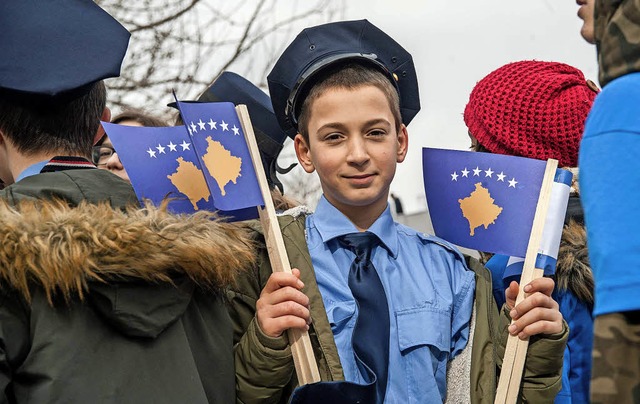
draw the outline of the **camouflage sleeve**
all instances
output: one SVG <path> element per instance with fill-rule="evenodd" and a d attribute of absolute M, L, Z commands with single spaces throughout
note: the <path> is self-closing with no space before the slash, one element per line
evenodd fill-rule
<path fill-rule="evenodd" d="M 591 385 L 591 400 L 593 404 L 607 403 L 640 402 L 640 310 L 618 313 L 613 313 L 597 316 L 594 325 L 594 338 L 593 361 Z"/>

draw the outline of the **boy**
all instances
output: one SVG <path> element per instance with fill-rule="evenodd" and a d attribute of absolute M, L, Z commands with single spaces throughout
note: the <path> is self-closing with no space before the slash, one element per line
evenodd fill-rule
<path fill-rule="evenodd" d="M 0 192 L 0 384 L 0 403 L 120 403 L 233 402 L 235 398 L 231 325 L 221 292 L 233 279 L 234 273 L 252 258 L 244 233 L 230 225 L 211 221 L 211 215 L 174 216 L 152 206 L 138 210 L 136 196 L 130 184 L 105 170 L 98 170 L 89 160 L 94 140 L 101 137 L 100 119 L 109 120 L 103 78 L 118 76 L 129 38 L 128 31 L 91 0 L 53 1 L 24 0 L 0 2 L 0 23 L 3 33 L 0 49 L 0 176 L 9 186 Z"/>
<path fill-rule="evenodd" d="M 296 385 L 291 357 L 283 332 L 291 326 L 309 330 L 322 380 L 333 381 L 343 380 L 375 388 L 374 402 L 442 402 L 447 398 L 446 373 L 449 362 L 468 345 L 475 293 L 476 328 L 473 343 L 477 347 L 469 358 L 473 380 L 457 381 L 465 400 L 493 402 L 497 356 L 493 342 L 506 339 L 497 337 L 497 311 L 492 304 L 490 275 L 476 262 L 471 263 L 478 273 L 469 270 L 462 255 L 442 240 L 421 234 L 392 221 L 387 200 L 396 165 L 404 160 L 409 142 L 406 126 L 419 109 L 416 78 L 410 55 L 383 32 L 365 20 L 328 24 L 304 30 L 285 51 L 268 77 L 274 109 L 283 128 L 293 135 L 297 157 L 306 172 L 318 171 L 324 194 L 314 215 L 281 218 L 281 225 L 294 275 L 280 273 L 272 274 L 264 254 L 258 270 L 240 281 L 231 296 L 231 314 L 235 323 L 237 392 L 240 402 L 285 402 Z M 566 333 L 557 305 L 550 297 L 554 282 L 543 279 L 526 286 L 530 297 L 510 313 L 519 319 L 510 331 L 523 337 L 540 333 L 553 334 L 551 339 L 533 342 L 532 350 L 539 346 L 553 357 L 548 363 L 539 359 L 528 362 L 527 376 L 536 376 L 537 382 L 524 386 L 524 396 L 531 400 L 550 399 L 557 392 Z M 512 307 L 518 289 L 515 282 L 506 294 Z M 509 309 L 501 317 L 501 331 L 506 331 Z"/>

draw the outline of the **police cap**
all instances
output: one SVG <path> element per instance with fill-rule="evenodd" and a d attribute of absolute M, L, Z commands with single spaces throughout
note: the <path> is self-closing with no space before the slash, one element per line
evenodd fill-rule
<path fill-rule="evenodd" d="M 400 101 L 401 116 L 404 124 L 408 124 L 420 109 L 419 94 L 415 69 L 411 55 L 393 39 L 381 30 L 366 20 L 329 23 L 305 29 L 292 42 L 283 53 L 268 76 L 269 89 L 274 110 L 279 123 L 291 138 L 298 132 L 297 121 L 302 104 L 318 73 L 338 63 L 355 62 L 375 67 L 385 74 L 398 90 Z"/>
<path fill-rule="evenodd" d="M 2 40 L 0 40 L 0 92 L 30 99 L 51 99 L 64 96 L 80 96 L 90 89 L 92 84 L 102 79 L 119 75 L 121 66 L 128 44 L 130 33 L 117 21 L 91 0 L 0 0 L 0 22 Z"/>

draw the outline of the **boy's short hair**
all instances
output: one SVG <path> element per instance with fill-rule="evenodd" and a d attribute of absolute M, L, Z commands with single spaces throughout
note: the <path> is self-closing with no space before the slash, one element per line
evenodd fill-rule
<path fill-rule="evenodd" d="M 316 83 L 313 84 L 304 98 L 298 119 L 298 130 L 308 144 L 309 140 L 308 126 L 311 116 L 313 102 L 330 89 L 338 88 L 350 90 L 354 90 L 366 86 L 372 86 L 378 88 L 384 93 L 395 121 L 396 130 L 399 130 L 402 124 L 399 95 L 396 88 L 384 74 L 377 69 L 360 63 L 339 64 L 327 69 L 318 76 Z"/>
<path fill-rule="evenodd" d="M 0 130 L 15 146 L 20 154 L 29 155 L 44 152 L 60 152 L 72 155 L 90 156 L 94 138 L 99 126 L 101 117 L 106 105 L 106 89 L 103 81 L 98 81 L 92 85 L 90 90 L 79 97 L 69 100 L 65 98 L 50 102 L 29 104 L 25 102 L 16 102 L 14 96 L 10 95 L 0 94 Z"/>

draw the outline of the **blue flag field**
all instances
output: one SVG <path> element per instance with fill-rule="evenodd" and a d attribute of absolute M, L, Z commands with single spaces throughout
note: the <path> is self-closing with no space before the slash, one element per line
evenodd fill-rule
<path fill-rule="evenodd" d="M 435 234 L 440 237 L 456 245 L 477 250 L 512 256 L 525 257 L 546 165 L 546 161 L 504 155 L 441 149 L 423 148 L 423 176 L 428 207 Z"/>

